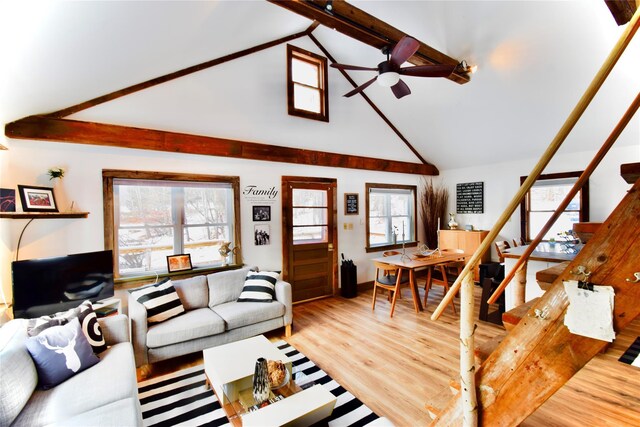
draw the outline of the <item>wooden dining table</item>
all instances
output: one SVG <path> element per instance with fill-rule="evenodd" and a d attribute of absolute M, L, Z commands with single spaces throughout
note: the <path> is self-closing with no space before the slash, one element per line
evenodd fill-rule
<path fill-rule="evenodd" d="M 400 281 L 404 270 L 408 271 L 409 275 L 409 286 L 411 290 L 415 311 L 419 312 L 423 310 L 419 295 L 417 284 L 415 280 L 415 271 L 424 268 L 432 267 L 441 264 L 466 259 L 467 255 L 456 250 L 450 249 L 445 249 L 437 251 L 430 255 L 424 256 L 414 250 L 405 252 L 405 255 L 401 254 L 383 257 L 374 258 L 371 260 L 389 264 L 399 268 L 396 280 Z"/>

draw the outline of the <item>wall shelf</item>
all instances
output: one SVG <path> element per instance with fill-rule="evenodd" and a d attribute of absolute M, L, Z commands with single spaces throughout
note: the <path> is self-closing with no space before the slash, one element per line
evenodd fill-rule
<path fill-rule="evenodd" d="M 53 219 L 76 218 L 87 218 L 90 212 L 0 212 L 0 218 L 13 219 Z"/>

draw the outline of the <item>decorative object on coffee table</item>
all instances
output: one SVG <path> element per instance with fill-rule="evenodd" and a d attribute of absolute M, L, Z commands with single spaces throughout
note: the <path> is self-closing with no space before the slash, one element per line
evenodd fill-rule
<path fill-rule="evenodd" d="M 262 358 L 258 358 L 255 364 L 255 369 L 253 379 L 253 396 L 257 404 L 260 404 L 269 398 L 270 388 L 267 363 L 266 359 Z"/>

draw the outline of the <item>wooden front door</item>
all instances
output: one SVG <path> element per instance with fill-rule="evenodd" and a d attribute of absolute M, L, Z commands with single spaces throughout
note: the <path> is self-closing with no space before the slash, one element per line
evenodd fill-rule
<path fill-rule="evenodd" d="M 336 179 L 293 177 L 284 176 L 282 180 L 283 222 L 283 279 L 292 284 L 293 302 L 308 300 L 333 295 L 337 290 L 337 267 L 336 194 Z"/>

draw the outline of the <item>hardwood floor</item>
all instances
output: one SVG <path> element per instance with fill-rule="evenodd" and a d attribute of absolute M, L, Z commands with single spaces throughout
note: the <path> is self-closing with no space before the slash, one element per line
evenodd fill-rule
<path fill-rule="evenodd" d="M 403 298 L 398 300 L 393 318 L 389 318 L 390 304 L 383 295 L 378 297 L 375 312 L 371 312 L 371 291 L 362 293 L 354 299 L 328 298 L 294 306 L 294 322 L 293 335 L 287 340 L 377 413 L 388 418 L 396 426 L 428 425 L 431 421 L 424 407 L 425 403 L 448 391 L 449 380 L 458 377 L 459 331 L 459 320 L 448 307 L 438 322 L 431 321 L 430 316 L 442 296 L 442 289 L 437 287 L 429 293 L 429 305 L 425 312 L 415 313 L 409 291 L 404 289 Z M 618 338 L 605 354 L 598 355 L 559 391 L 521 425 L 526 426 L 640 426 L 640 369 L 616 361 L 640 333 L 640 319 L 636 319 Z M 177 359 L 154 365 L 152 376 L 201 362 L 198 356 L 184 359 Z M 477 320 L 476 343 L 481 343 L 505 331 L 502 327 Z M 271 339 L 284 339 L 284 330 L 268 334 Z M 480 289 L 476 287 L 476 299 L 479 300 Z"/>

